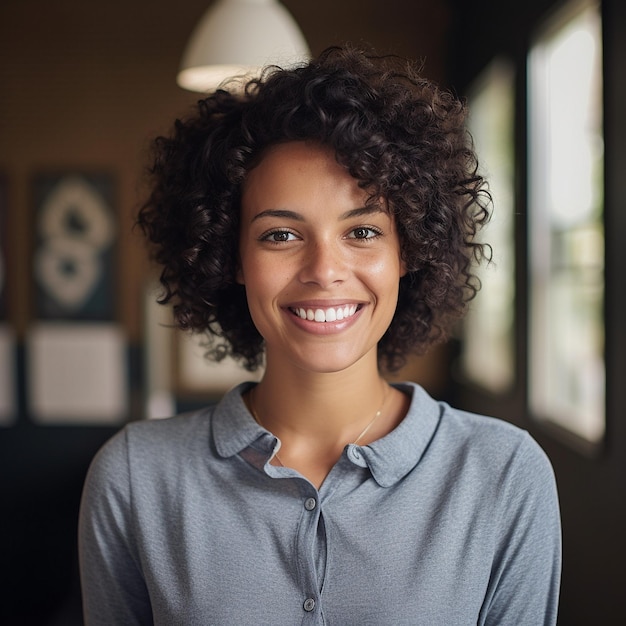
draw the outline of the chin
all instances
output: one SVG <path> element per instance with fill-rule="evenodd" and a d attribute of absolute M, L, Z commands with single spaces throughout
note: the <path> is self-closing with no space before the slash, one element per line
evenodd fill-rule
<path fill-rule="evenodd" d="M 352 351 L 334 350 L 330 347 L 326 349 L 322 348 L 306 355 L 298 354 L 292 361 L 292 365 L 302 370 L 317 374 L 333 374 L 348 370 L 360 364 L 364 364 L 370 355 L 370 352 L 360 353 L 356 353 Z M 376 350 L 374 350 L 374 363 L 377 363 L 376 356 Z"/>

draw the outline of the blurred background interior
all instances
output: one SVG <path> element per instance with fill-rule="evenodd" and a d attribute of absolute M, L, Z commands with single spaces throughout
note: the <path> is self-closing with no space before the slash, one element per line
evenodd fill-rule
<path fill-rule="evenodd" d="M 425 75 L 466 98 L 471 106 L 470 126 L 495 200 L 495 215 L 483 237 L 493 245 L 495 264 L 482 273 L 483 289 L 451 342 L 408 364 L 398 377 L 420 381 L 433 395 L 467 409 L 497 415 L 530 430 L 551 457 L 560 490 L 564 538 L 564 561 L 560 625 L 626 624 L 626 421 L 623 414 L 626 403 L 626 174 L 626 4 L 621 0 L 527 0 L 518 3 L 493 0 L 282 0 L 313 55 L 332 44 L 349 41 L 423 61 Z M 0 625 L 75 625 L 82 624 L 76 548 L 76 523 L 81 487 L 90 460 L 104 441 L 129 420 L 157 418 L 213 401 L 244 374 L 231 365 L 208 366 L 197 344 L 167 328 L 169 313 L 154 304 L 157 279 L 139 235 L 132 231 L 133 215 L 141 201 L 149 138 L 168 130 L 175 116 L 183 116 L 201 95 L 179 86 L 176 79 L 191 34 L 215 0 L 171 0 L 2 0 L 0 16 Z M 243 28 L 228 41 L 242 47 L 255 37 Z"/>

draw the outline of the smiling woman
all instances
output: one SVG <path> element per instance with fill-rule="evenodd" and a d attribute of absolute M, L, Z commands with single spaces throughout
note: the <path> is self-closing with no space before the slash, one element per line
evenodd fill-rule
<path fill-rule="evenodd" d="M 559 514 L 554 479 L 547 458 L 528 434 L 502 421 L 465 413 L 431 399 L 417 383 L 387 385 L 382 370 L 397 368 L 408 354 L 445 337 L 450 321 L 461 315 L 477 288 L 473 272 L 485 249 L 474 237 L 487 218 L 487 198 L 464 122 L 464 105 L 419 76 L 407 61 L 333 48 L 305 65 L 289 70 L 270 68 L 240 94 L 221 89 L 203 99 L 192 117 L 177 122 L 172 136 L 156 139 L 151 194 L 137 219 L 162 267 L 163 303 L 172 303 L 178 324 L 214 339 L 211 357 L 232 354 L 253 370 L 264 360 L 262 381 L 238 385 L 214 407 L 167 420 L 131 424 L 106 444 L 93 462 L 85 486 L 80 517 L 80 557 L 86 624 L 442 624 L 555 624 L 560 568 Z"/>
<path fill-rule="evenodd" d="M 275 367 L 311 369 L 318 372 L 364 367 L 376 369 L 378 343 L 390 324 L 396 307 L 400 277 L 404 274 L 399 241 L 392 215 L 378 203 L 367 206 L 368 194 L 336 159 L 332 150 L 313 142 L 287 142 L 270 148 L 260 163 L 248 175 L 242 192 L 238 281 L 245 286 L 248 305 L 254 324 L 264 339 L 267 364 L 273 370 L 265 372 L 268 379 Z"/>

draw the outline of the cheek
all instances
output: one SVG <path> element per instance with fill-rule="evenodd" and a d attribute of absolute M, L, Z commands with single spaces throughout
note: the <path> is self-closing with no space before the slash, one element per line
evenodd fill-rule
<path fill-rule="evenodd" d="M 375 283 L 381 290 L 388 291 L 397 289 L 400 278 L 405 274 L 404 266 L 400 259 L 394 255 L 390 255 L 385 257 L 374 260 L 366 266 L 368 274 Z"/>
<path fill-rule="evenodd" d="M 273 309 L 273 303 L 279 295 L 283 292 L 285 285 L 285 279 L 279 268 L 269 268 L 259 263 L 253 263 L 248 265 L 244 265 L 240 273 L 242 277 L 242 283 L 245 287 L 248 304 L 253 316 L 264 315 L 269 309 Z"/>

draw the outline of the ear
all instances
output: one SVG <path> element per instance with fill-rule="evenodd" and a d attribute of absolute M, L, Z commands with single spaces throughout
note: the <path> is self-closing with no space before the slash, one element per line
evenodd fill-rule
<path fill-rule="evenodd" d="M 400 261 L 400 278 L 404 277 L 408 272 L 407 268 L 406 263 L 402 257 L 402 255 L 401 254 Z"/>
<path fill-rule="evenodd" d="M 237 266 L 235 274 L 235 279 L 236 283 L 241 285 L 245 285 L 245 282 L 242 268 L 240 263 L 238 263 Z"/>

